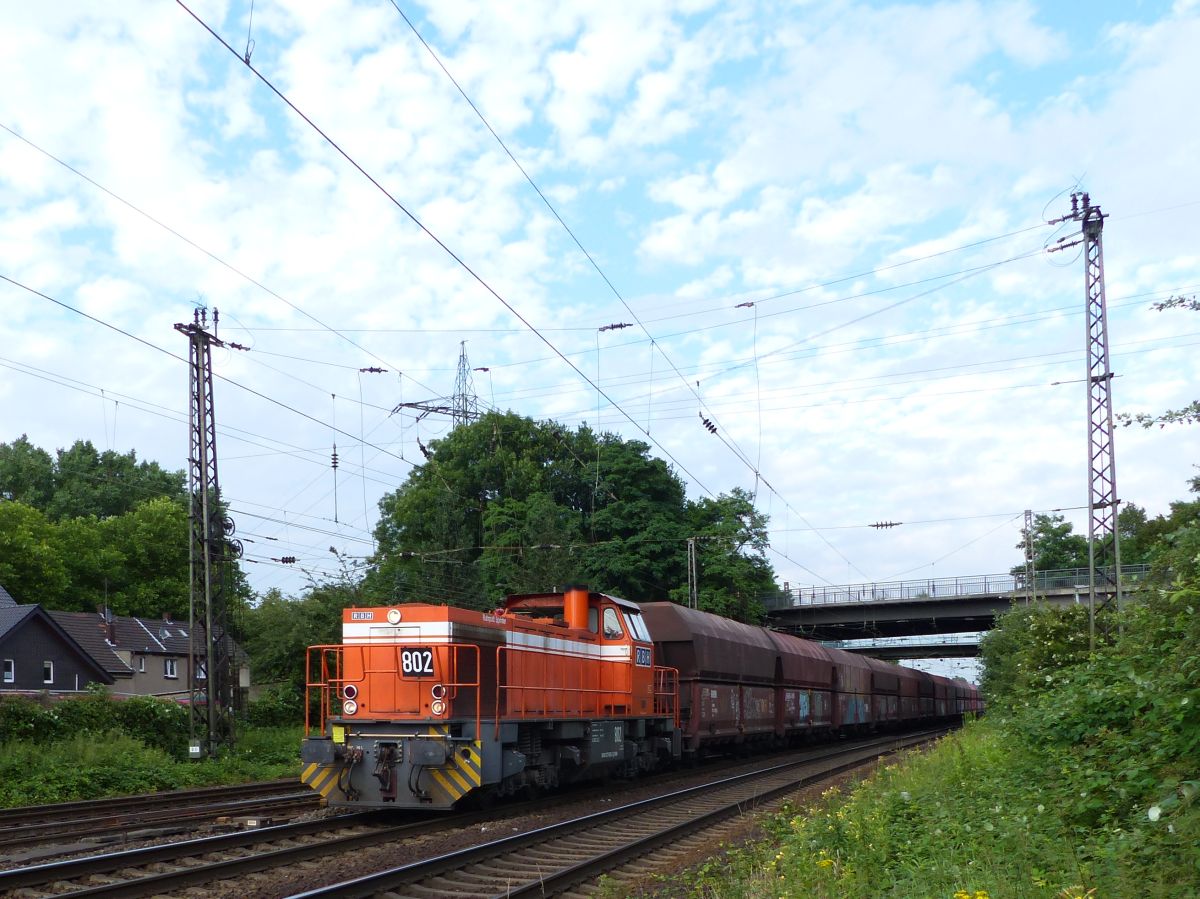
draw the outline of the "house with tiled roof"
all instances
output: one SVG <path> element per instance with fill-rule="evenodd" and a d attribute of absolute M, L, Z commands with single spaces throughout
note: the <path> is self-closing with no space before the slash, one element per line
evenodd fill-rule
<path fill-rule="evenodd" d="M 90 653 L 45 610 L 39 604 L 20 604 L 0 586 L 0 691 L 45 691 L 53 693 L 82 691 L 92 682 L 111 686 L 115 679 Z"/>
<path fill-rule="evenodd" d="M 44 610 L 39 606 L 20 606 L 4 592 L 0 600 L 0 646 L 3 645 L 3 623 L 6 619 L 6 607 L 3 597 L 7 597 L 11 607 L 23 611 L 21 615 L 7 614 L 19 625 L 18 619 L 35 614 L 47 620 L 85 656 L 100 676 L 91 679 L 104 684 L 116 695 L 153 695 L 181 698 L 188 696 L 188 663 L 191 647 L 187 626 L 166 616 L 161 619 L 115 615 L 105 608 L 93 613 Z M 241 671 L 239 679 L 243 687 L 249 684 L 249 657 L 234 641 L 230 640 L 235 667 Z M 32 689 L 72 689 L 46 684 Z M 0 684 L 0 688 L 27 689 L 32 688 Z M 15 671 L 18 666 L 15 656 L 12 660 Z"/>

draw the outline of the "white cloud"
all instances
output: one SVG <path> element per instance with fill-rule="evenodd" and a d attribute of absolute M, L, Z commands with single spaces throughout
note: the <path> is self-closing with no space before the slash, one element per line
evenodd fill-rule
<path fill-rule="evenodd" d="M 1069 382 L 1081 376 L 1082 280 L 1078 264 L 1031 258 L 948 285 L 955 273 L 1038 248 L 1050 231 L 986 240 L 1036 223 L 1053 195 L 1080 176 L 1111 216 L 1105 231 L 1110 298 L 1200 284 L 1192 230 L 1200 133 L 1188 110 L 1200 21 L 1186 3 L 1159 17 L 1133 9 L 1128 23 L 1094 23 L 1094 41 L 1046 27 L 1051 8 L 1031 3 L 906 5 L 510 4 L 451 2 L 411 11 L 440 56 L 603 267 L 672 362 L 655 355 L 640 328 L 605 336 L 599 361 L 605 386 L 678 462 L 716 491 L 755 486 L 754 474 L 700 426 L 692 384 L 777 491 L 758 495 L 780 529 L 778 571 L 793 583 L 859 575 L 796 517 L 824 526 L 966 517 L 883 534 L 854 528 L 825 534 L 863 572 L 936 574 L 1008 568 L 1016 530 L 990 513 L 1081 504 L 1084 487 L 1082 392 Z M 450 393 L 460 341 L 466 340 L 480 395 L 532 415 L 595 420 L 597 395 L 515 318 L 177 7 L 145 3 L 106 7 L 17 5 L 0 13 L 0 119 L 328 324 L 340 338 L 0 131 L 0 270 L 180 354 L 185 346 L 170 326 L 187 318 L 197 293 L 223 310 L 222 332 L 255 348 L 219 357 L 220 371 L 327 424 L 300 419 L 222 382 L 219 397 L 225 489 L 249 510 L 332 525 L 331 424 L 357 432 L 360 388 L 367 434 L 368 502 L 404 476 L 421 440 L 445 433 L 446 421 L 389 415 L 396 404 Z M 630 319 L 390 5 L 331 2 L 256 5 L 253 63 L 591 377 L 600 325 Z M 7 285 L 0 285 L 0 341 L 8 356 L 183 412 L 187 381 L 183 365 Z M 179 467 L 186 453 L 186 429 L 122 403 L 114 425 L 115 403 L 6 370 L 0 381 L 0 418 L 52 449 L 83 436 Z M 1187 313 L 1113 312 L 1118 404 L 1147 410 L 1186 402 L 1200 372 L 1184 337 Z M 1123 491 L 1156 512 L 1182 493 L 1195 435 L 1167 431 L 1118 434 Z M 208 1 L 198 10 L 241 52 L 248 8 Z M 290 526 L 277 531 L 318 556 L 328 549 Z M 639 434 L 618 411 L 601 405 L 601 425 Z M 257 587 L 293 583 L 266 567 L 251 570 Z M 340 513 L 363 526 L 361 484 L 351 505 Z M 261 455 L 274 438 L 288 441 L 287 455 Z M 359 375 L 383 359 L 388 375 Z"/>

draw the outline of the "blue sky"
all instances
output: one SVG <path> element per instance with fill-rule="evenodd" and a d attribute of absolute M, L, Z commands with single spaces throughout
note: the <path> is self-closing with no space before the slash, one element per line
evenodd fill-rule
<path fill-rule="evenodd" d="M 302 589 L 304 576 L 269 560 L 292 554 L 317 578 L 336 570 L 330 545 L 349 556 L 367 556 L 378 496 L 398 486 L 446 420 L 389 414 L 396 403 L 449 395 L 464 339 L 483 403 L 573 425 L 586 421 L 646 441 L 684 475 L 694 496 L 746 487 L 772 519 L 773 564 L 790 585 L 999 572 L 1014 565 L 1023 509 L 1060 510 L 1086 529 L 1087 472 L 1082 261 L 1041 253 L 1072 188 L 1083 186 L 1109 215 L 1105 241 L 1117 411 L 1156 411 L 1195 399 L 1198 319 L 1148 305 L 1200 285 L 1193 219 L 1200 204 L 1200 123 L 1192 90 L 1200 11 L 1195 3 L 605 3 L 399 3 L 621 294 L 609 289 L 388 2 L 255 3 L 253 63 L 588 377 L 573 370 L 173 3 L 12 5 L 0 13 L 0 122 L 210 252 L 207 256 L 6 132 L 0 130 L 0 272 L 180 356 L 187 349 L 170 325 L 189 319 L 197 296 L 222 310 L 223 335 L 253 349 L 217 354 L 218 372 L 298 412 L 219 383 L 221 479 L 248 542 L 247 571 L 256 589 Z M 79 438 L 183 468 L 187 455 L 185 365 L 7 283 L 0 283 L 0 437 L 60 448 Z M 1119 494 L 1157 514 L 1183 495 L 1198 454 L 1196 430 L 1120 431 L 1117 435 Z M 195 0 L 193 10 L 243 53 L 249 3 Z M 335 438 L 341 459 L 336 508 L 329 459 Z M 868 527 L 880 519 L 907 523 L 885 532 Z"/>

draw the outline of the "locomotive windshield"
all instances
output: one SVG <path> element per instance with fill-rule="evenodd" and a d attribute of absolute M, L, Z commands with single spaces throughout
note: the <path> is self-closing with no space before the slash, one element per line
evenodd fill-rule
<path fill-rule="evenodd" d="M 633 611 L 626 609 L 624 612 L 634 639 L 643 642 L 651 642 L 651 638 L 647 629 L 640 611 Z"/>

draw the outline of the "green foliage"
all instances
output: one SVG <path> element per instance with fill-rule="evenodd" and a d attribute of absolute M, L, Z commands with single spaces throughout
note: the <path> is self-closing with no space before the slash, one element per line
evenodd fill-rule
<path fill-rule="evenodd" d="M 90 799 L 106 796 L 171 789 L 181 785 L 175 773 L 180 765 L 160 750 L 148 748 L 139 740 L 124 734 L 115 732 L 102 734 L 77 734 L 52 743 L 21 741 L 6 741 L 0 744 L 0 807 L 10 807 Z"/>
<path fill-rule="evenodd" d="M 163 496 L 141 502 L 124 514 L 100 521 L 103 544 L 119 555 L 121 561 L 117 584 L 108 586 L 109 606 L 116 614 L 158 616 L 166 611 L 182 621 L 188 614 L 190 579 L 188 563 L 190 535 L 187 506 L 180 500 Z"/>
<path fill-rule="evenodd" d="M 0 499 L 12 500 L 40 510 L 47 509 L 54 492 L 54 462 L 48 453 L 30 443 L 26 435 L 22 435 L 11 443 L 0 443 Z"/>
<path fill-rule="evenodd" d="M 304 718 L 304 692 L 302 688 L 292 685 L 277 685 L 264 691 L 259 698 L 250 702 L 247 710 L 246 719 L 249 724 L 259 727 L 285 727 L 302 725 Z"/>
<path fill-rule="evenodd" d="M 271 591 L 255 606 L 245 609 L 246 632 L 241 645 L 249 654 L 257 683 L 279 683 L 282 688 L 302 696 L 304 691 L 306 654 L 308 646 L 340 643 L 342 609 L 354 605 L 366 605 L 369 601 L 356 586 L 345 582 L 312 585 L 300 599 L 289 598 L 277 591 Z"/>
<path fill-rule="evenodd" d="M 69 583 L 66 567 L 57 543 L 55 529 L 43 513 L 32 507 L 16 501 L 1 501 L 0 506 L 0 581 L 19 603 L 44 603 L 52 607 L 67 594 Z"/>
<path fill-rule="evenodd" d="M 1185 583 L 1195 584 L 1200 582 L 1200 500 L 1187 502 L 1173 502 L 1170 507 L 1170 513 L 1167 517 L 1160 516 L 1151 523 L 1160 533 L 1148 555 L 1151 566 L 1151 578 L 1154 583 L 1161 585 Z M 1196 492 L 1196 481 L 1193 481 L 1193 491 Z"/>
<path fill-rule="evenodd" d="M 271 780 L 298 775 L 298 749 L 301 739 L 300 727 L 241 728 L 236 749 L 220 759 L 197 762 L 182 760 L 129 735 L 114 731 L 101 734 L 75 734 L 52 741 L 9 739 L 0 735 L 0 808 L 161 791 L 189 787 Z"/>
<path fill-rule="evenodd" d="M 189 732 L 188 710 L 176 702 L 149 696 L 136 696 L 117 702 L 115 710 L 120 727 L 124 733 L 134 736 L 146 745 L 163 751 L 178 759 L 186 757 Z"/>
<path fill-rule="evenodd" d="M 0 694 L 0 743 L 16 740 L 37 741 L 47 741 L 57 738 L 60 733 L 58 719 L 49 706 L 26 697 L 17 695 L 4 696 Z"/>
<path fill-rule="evenodd" d="M 1035 571 L 1042 571 L 1089 567 L 1089 558 L 1087 537 L 1073 533 L 1073 525 L 1060 514 L 1035 514 L 1033 522 L 1033 555 Z M 1026 535 L 1022 528 L 1022 540 L 1016 546 L 1024 556 Z M 1011 570 L 1013 574 L 1023 574 L 1025 568 L 1022 563 Z"/>
<path fill-rule="evenodd" d="M 1082 605 L 1059 608 L 1041 603 L 1016 606 L 997 618 L 995 626 L 981 641 L 980 656 L 984 666 L 981 687 L 990 707 L 1004 708 L 1023 703 L 1053 688 L 1054 680 L 1063 670 L 1086 660 L 1091 640 L 1087 607 Z"/>
<path fill-rule="evenodd" d="M 761 599 L 777 591 L 772 568 L 766 557 L 768 543 L 767 518 L 755 509 L 751 495 L 741 488 L 735 488 L 732 493 L 688 503 L 688 532 L 696 537 L 700 609 L 741 621 L 759 623 L 765 614 Z M 671 591 L 672 601 L 687 603 L 687 586 L 683 584 Z"/>
<path fill-rule="evenodd" d="M 23 437 L 10 444 L 0 444 L 0 582 L 20 601 L 65 611 L 91 611 L 104 604 L 118 614 L 156 617 L 166 612 L 180 618 L 186 616 L 190 581 L 188 509 L 182 471 L 168 472 L 153 462 L 138 462 L 135 453 L 98 452 L 89 442 L 79 441 L 53 458 Z M 231 593 L 235 602 L 248 594 L 241 570 L 236 568 Z"/>
<path fill-rule="evenodd" d="M 686 582 L 687 537 L 701 537 L 701 595 L 709 597 L 710 607 L 749 621 L 761 616 L 758 598 L 775 590 L 773 572 L 764 555 L 766 522 L 745 492 L 689 504 L 682 480 L 643 443 L 595 433 L 583 426 L 573 432 L 553 422 L 537 422 L 509 413 L 491 413 L 431 444 L 426 463 L 414 469 L 403 487 L 381 500 L 381 519 L 376 531 L 378 550 L 366 579 L 366 592 L 398 600 L 490 608 L 506 593 L 542 591 L 576 582 L 639 601 L 667 599 Z"/>
<path fill-rule="evenodd" d="M 143 743 L 179 758 L 186 757 L 188 734 L 188 717 L 186 709 L 173 701 L 147 696 L 116 700 L 101 689 L 64 700 L 39 702 L 20 696 L 0 696 L 0 742 L 23 741 L 46 744 L 80 734 L 98 737 L 111 733 L 122 733 Z"/>
<path fill-rule="evenodd" d="M 50 518 L 56 520 L 92 516 L 103 518 L 125 514 L 144 501 L 158 497 L 168 497 L 180 502 L 186 500 L 183 471 L 166 471 L 155 462 L 138 462 L 134 450 L 123 454 L 108 450 L 100 454 L 89 441 L 76 441 L 70 448 L 58 450 L 54 468 L 53 494 L 45 509 Z"/>
<path fill-rule="evenodd" d="M 484 513 L 483 522 L 486 544 L 480 555 L 479 566 L 482 580 L 498 594 L 539 592 L 555 585 L 564 585 L 580 574 L 573 548 L 582 542 L 579 517 L 573 510 L 557 504 L 551 495 L 539 491 L 524 499 L 506 497 L 489 504 Z"/>

